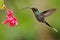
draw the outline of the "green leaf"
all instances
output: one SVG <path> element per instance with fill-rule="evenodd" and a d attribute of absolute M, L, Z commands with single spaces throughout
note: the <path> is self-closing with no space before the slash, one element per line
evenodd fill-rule
<path fill-rule="evenodd" d="M 2 9 L 4 2 L 3 0 L 0 0 L 0 9 Z"/>

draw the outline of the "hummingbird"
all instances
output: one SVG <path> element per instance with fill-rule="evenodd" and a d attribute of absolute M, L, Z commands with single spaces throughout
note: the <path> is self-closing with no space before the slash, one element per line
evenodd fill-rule
<path fill-rule="evenodd" d="M 44 23 L 55 31 L 57 32 L 57 29 L 56 29 L 50 25 L 50 24 L 46 22 L 45 17 L 47 17 L 53 14 L 56 10 L 56 8 L 51 9 L 41 12 L 36 8 L 30 8 L 33 12 L 35 16 L 38 21 Z M 27 8 L 29 8 L 28 6 Z M 25 9 L 25 8 L 24 7 L 24 9 Z"/>

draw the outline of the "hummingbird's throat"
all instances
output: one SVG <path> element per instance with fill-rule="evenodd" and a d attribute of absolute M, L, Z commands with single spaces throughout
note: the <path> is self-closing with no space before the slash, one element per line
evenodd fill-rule
<path fill-rule="evenodd" d="M 40 12 L 39 11 L 35 11 L 36 16 L 37 15 L 40 15 Z"/>

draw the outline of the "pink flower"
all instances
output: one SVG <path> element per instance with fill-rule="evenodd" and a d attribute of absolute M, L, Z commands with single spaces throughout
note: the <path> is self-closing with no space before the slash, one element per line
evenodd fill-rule
<path fill-rule="evenodd" d="M 13 16 L 13 11 L 9 9 L 8 8 L 6 12 L 7 12 L 6 18 L 14 17 Z"/>
<path fill-rule="evenodd" d="M 8 28 L 9 27 L 12 27 L 18 24 L 17 19 L 15 17 L 11 17 L 13 18 L 10 18 L 2 22 L 2 24 L 10 23 L 9 24 Z"/>
<path fill-rule="evenodd" d="M 15 16 L 14 18 L 12 11 L 11 10 L 7 10 L 7 15 L 6 16 L 7 20 L 3 21 L 2 24 L 10 23 L 9 24 L 8 28 L 9 27 L 12 27 L 18 24 L 18 22 L 16 18 Z"/>
<path fill-rule="evenodd" d="M 10 26 L 14 26 L 18 24 L 17 19 L 14 17 L 13 17 L 9 19 L 9 22 Z"/>

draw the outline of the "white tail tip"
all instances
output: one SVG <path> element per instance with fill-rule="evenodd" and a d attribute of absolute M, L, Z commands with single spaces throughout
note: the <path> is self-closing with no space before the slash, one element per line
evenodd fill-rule
<path fill-rule="evenodd" d="M 58 32 L 57 29 L 53 28 L 54 31 L 57 32 Z"/>

